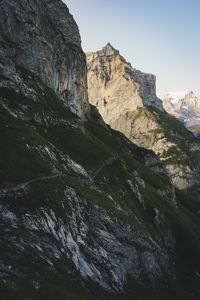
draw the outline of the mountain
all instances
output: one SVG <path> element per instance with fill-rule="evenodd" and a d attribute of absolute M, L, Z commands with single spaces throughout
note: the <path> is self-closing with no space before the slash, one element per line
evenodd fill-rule
<path fill-rule="evenodd" d="M 86 58 L 81 48 L 79 32 L 75 21 L 62 1 L 46 0 L 2 0 L 0 4 L 0 168 L 0 291 L 1 299 L 13 299 L 108 300 L 153 299 L 164 300 L 197 300 L 200 296 L 199 284 L 200 264 L 199 258 L 200 240 L 199 200 L 194 197 L 175 188 L 162 169 L 162 164 L 153 152 L 137 146 L 129 141 L 125 136 L 106 125 L 95 108 L 88 103 L 87 87 Z"/>
<path fill-rule="evenodd" d="M 162 101 L 157 98 L 155 86 L 156 86 L 155 79 L 155 75 L 143 73 L 135 69 L 128 63 L 125 60 L 120 54 L 109 42 L 102 50 L 95 52 L 91 52 L 87 53 L 88 76 L 89 98 L 91 103 L 96 106 L 103 117 L 106 123 L 110 124 L 118 120 L 120 115 L 132 110 L 135 110 L 139 107 L 152 106 L 162 110 Z"/>
<path fill-rule="evenodd" d="M 198 137 L 200 136 L 200 99 L 191 91 L 189 92 L 185 92 L 169 93 L 163 97 L 163 105 L 166 111 L 177 118 L 178 119 L 191 131 Z"/>
<path fill-rule="evenodd" d="M 109 43 L 101 51 L 87 53 L 88 77 L 88 86 L 89 100 L 91 104 L 95 105 L 106 123 L 110 125 L 113 129 L 118 130 L 125 134 L 131 141 L 142 147 L 153 150 L 159 158 L 163 164 L 166 174 L 170 176 L 176 187 L 180 189 L 190 189 L 199 191 L 200 183 L 199 179 L 200 171 L 200 151 L 199 146 L 191 133 L 178 121 L 164 110 L 162 102 L 156 95 L 156 81 L 154 75 L 144 73 L 135 69 L 120 55 L 119 51 L 115 50 Z"/>

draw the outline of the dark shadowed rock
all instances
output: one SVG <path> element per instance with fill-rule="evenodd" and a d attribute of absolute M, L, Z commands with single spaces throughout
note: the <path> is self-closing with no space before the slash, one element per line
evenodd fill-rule
<path fill-rule="evenodd" d="M 81 42 L 78 27 L 65 4 L 61 0 L 55 1 L 46 0 L 42 1 L 38 0 L 23 0 L 17 1 L 13 0 L 9 1 L 4 0 L 0 2 L 1 17 L 0 20 L 0 75 L 3 80 L 0 86 L 11 86 L 19 91 L 23 90 L 24 94 L 28 92 L 19 73 L 19 68 L 23 68 L 34 73 L 47 85 L 52 88 L 57 95 L 62 98 L 71 111 L 76 112 L 79 116 L 83 116 L 89 111 L 89 107 L 87 99 L 85 55 L 81 48 Z"/>

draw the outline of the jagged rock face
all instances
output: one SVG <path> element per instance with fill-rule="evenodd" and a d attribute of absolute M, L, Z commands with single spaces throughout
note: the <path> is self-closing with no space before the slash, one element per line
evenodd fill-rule
<path fill-rule="evenodd" d="M 108 44 L 102 50 L 95 52 L 87 53 L 88 79 L 88 90 L 90 103 L 96 106 L 103 117 L 105 122 L 109 124 L 110 122 L 118 119 L 120 115 L 128 111 L 133 111 L 138 107 L 149 106 L 153 106 L 162 110 L 162 104 L 161 100 L 157 98 L 155 86 L 155 76 L 151 74 L 147 74 L 135 69 L 120 55 L 118 51 Z"/>
<path fill-rule="evenodd" d="M 70 14 L 67 8 L 61 0 L 56 1 L 42 0 L 32 0 L 28 1 L 24 0 L 17 1 L 13 0 L 9 1 L 3 0 L 0 4 L 1 17 L 0 22 L 0 77 L 4 80 L 0 86 L 11 86 L 20 91 L 26 94 L 30 92 L 24 85 L 19 73 L 19 68 L 23 68 L 34 73 L 47 85 L 54 90 L 57 95 L 62 98 L 68 107 L 74 112 L 83 117 L 89 110 L 86 85 L 86 76 L 85 55 L 82 51 L 80 37 L 77 25 Z"/>
<path fill-rule="evenodd" d="M 162 171 L 159 175 L 151 170 L 161 167 L 152 151 L 135 146 L 123 135 L 113 130 L 103 122 L 95 108 L 91 108 L 90 118 L 83 121 L 76 115 L 72 113 L 57 91 L 33 70 L 20 67 L 10 81 L 5 75 L 0 77 L 0 126 L 1 130 L 0 159 L 0 291 L 1 299 L 98 300 L 119 300 L 146 299 L 150 300 L 193 299 L 198 300 L 200 296 L 199 287 L 199 248 L 199 229 L 198 200 L 175 189 L 168 177 Z M 77 70 L 82 67 L 83 61 L 79 59 L 80 52 L 76 50 L 65 68 L 77 63 Z M 53 1 L 28 1 L 34 6 L 54 9 Z M 66 8 L 58 0 L 56 9 L 59 16 L 66 13 L 66 18 L 70 17 Z M 15 3 L 24 9 L 22 16 L 28 16 L 30 7 L 22 0 Z M 3 2 L 8 16 L 13 12 L 14 2 Z M 9 74 L 6 62 L 2 67 L 2 74 Z M 71 95 L 76 95 L 76 86 L 72 85 Z M 50 23 L 49 31 L 54 30 L 55 22 Z M 18 51 L 14 44 L 13 52 Z M 13 66 L 17 66 L 13 57 Z M 32 27 L 30 34 L 35 33 Z M 69 39 L 74 35 L 71 31 Z M 75 25 L 74 36 L 77 33 Z M 79 100 L 74 98 L 74 103 Z"/>
<path fill-rule="evenodd" d="M 155 86 L 155 76 L 143 73 L 132 68 L 119 53 L 109 44 L 101 50 L 94 53 L 87 53 L 88 75 L 89 100 L 92 104 L 96 105 L 105 122 L 109 124 L 112 128 L 120 131 L 125 134 L 128 138 L 139 146 L 153 150 L 158 156 L 163 163 L 165 172 L 170 176 L 176 187 L 183 189 L 194 186 L 200 186 L 199 176 L 200 174 L 200 165 L 198 161 L 200 157 L 199 145 L 195 141 L 191 134 L 184 129 L 178 121 L 174 120 L 163 111 L 161 100 L 157 98 Z"/>
<path fill-rule="evenodd" d="M 200 100 L 191 90 L 190 92 L 170 93 L 163 97 L 163 105 L 166 111 L 178 119 L 190 130 L 195 134 L 196 137 L 200 136 Z"/>

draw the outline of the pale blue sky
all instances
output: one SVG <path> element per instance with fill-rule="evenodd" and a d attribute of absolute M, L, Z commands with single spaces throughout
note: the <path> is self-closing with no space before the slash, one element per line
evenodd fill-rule
<path fill-rule="evenodd" d="M 109 41 L 134 67 L 143 71 L 155 74 L 157 78 L 157 92 L 160 97 L 167 92 L 178 91 L 192 90 L 200 97 L 200 0 L 65 0 L 79 27 L 82 39 L 82 46 L 84 51 L 95 51 L 100 49 Z"/>

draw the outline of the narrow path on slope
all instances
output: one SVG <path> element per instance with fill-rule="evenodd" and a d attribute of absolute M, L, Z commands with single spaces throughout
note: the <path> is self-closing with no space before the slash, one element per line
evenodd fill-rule
<path fill-rule="evenodd" d="M 116 160 L 118 160 L 114 157 L 110 157 L 104 161 L 103 162 L 100 167 L 91 174 L 91 176 L 93 179 L 97 177 L 97 175 L 101 172 L 104 167 L 110 165 Z"/>

